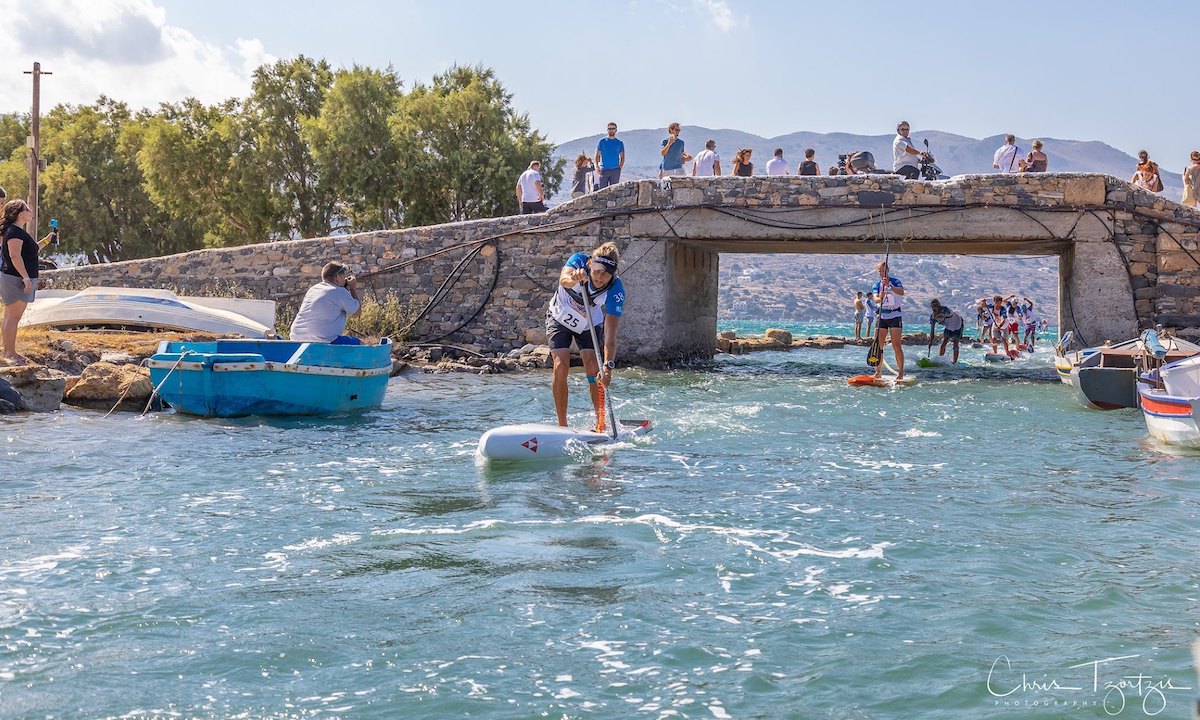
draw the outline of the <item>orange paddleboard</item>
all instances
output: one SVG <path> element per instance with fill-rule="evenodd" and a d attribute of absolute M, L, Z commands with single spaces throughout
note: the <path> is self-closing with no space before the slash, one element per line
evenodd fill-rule
<path fill-rule="evenodd" d="M 872 375 L 861 375 L 850 377 L 847 381 L 850 386 L 866 386 L 887 387 L 891 384 L 882 377 L 876 377 Z"/>

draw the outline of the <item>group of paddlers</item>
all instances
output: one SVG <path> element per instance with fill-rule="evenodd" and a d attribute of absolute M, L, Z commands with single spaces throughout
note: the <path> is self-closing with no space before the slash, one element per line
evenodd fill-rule
<path fill-rule="evenodd" d="M 1010 354 L 1014 351 L 1032 351 L 1035 345 L 1040 323 L 1035 313 L 1033 301 L 1026 296 L 1017 301 L 1017 295 L 1002 296 L 997 294 L 989 298 L 978 299 L 976 308 L 979 342 L 992 344 L 993 352 L 999 352 L 999 348 L 1003 346 L 1005 354 Z"/>

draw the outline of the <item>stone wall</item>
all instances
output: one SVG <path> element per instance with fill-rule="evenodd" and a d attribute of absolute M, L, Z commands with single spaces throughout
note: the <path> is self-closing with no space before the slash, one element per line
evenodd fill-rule
<path fill-rule="evenodd" d="M 612 239 L 622 250 L 621 274 L 630 297 L 620 333 L 622 359 L 647 362 L 711 355 L 716 325 L 719 252 L 875 253 L 881 239 L 902 244 L 907 253 L 1016 253 L 1061 255 L 1060 328 L 1078 329 L 1087 340 L 1119 339 L 1156 322 L 1183 328 L 1200 328 L 1200 214 L 1111 177 L 1092 174 L 1058 173 L 1034 175 L 968 175 L 937 182 L 905 181 L 893 175 L 822 177 L 674 178 L 664 183 L 647 180 L 625 183 L 566 203 L 545 214 L 203 251 L 47 273 L 57 286 L 115 285 L 171 288 L 191 294 L 238 294 L 294 304 L 318 276 L 321 264 L 333 258 L 350 264 L 368 293 L 381 297 L 391 290 L 418 309 L 433 304 L 409 339 L 443 341 L 495 352 L 544 341 L 543 316 L 564 259 Z"/>

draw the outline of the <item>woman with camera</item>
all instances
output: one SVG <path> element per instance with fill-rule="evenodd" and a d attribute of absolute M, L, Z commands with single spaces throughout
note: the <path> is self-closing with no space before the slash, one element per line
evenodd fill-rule
<path fill-rule="evenodd" d="M 18 326 L 27 305 L 35 299 L 38 274 L 38 252 L 57 238 L 53 231 L 40 241 L 36 241 L 22 226 L 32 221 L 32 211 L 23 200 L 13 200 L 4 204 L 0 216 L 0 233 L 2 237 L 0 244 L 0 299 L 5 307 L 1 330 L 4 362 L 13 365 L 28 364 L 28 360 L 16 352 L 16 339 Z"/>

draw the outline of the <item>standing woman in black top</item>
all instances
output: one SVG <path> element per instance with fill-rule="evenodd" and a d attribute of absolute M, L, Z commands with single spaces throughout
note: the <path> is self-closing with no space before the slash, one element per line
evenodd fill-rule
<path fill-rule="evenodd" d="M 32 212 L 23 200 L 13 200 L 4 204 L 0 219 L 0 232 L 2 236 L 0 247 L 0 300 L 5 304 L 1 331 L 4 359 L 11 364 L 26 364 L 27 360 L 16 352 L 16 338 L 18 324 L 28 303 L 34 301 L 38 268 L 38 253 L 41 247 L 50 243 L 53 234 L 47 235 L 42 242 L 36 241 L 20 226 L 32 219 Z"/>

